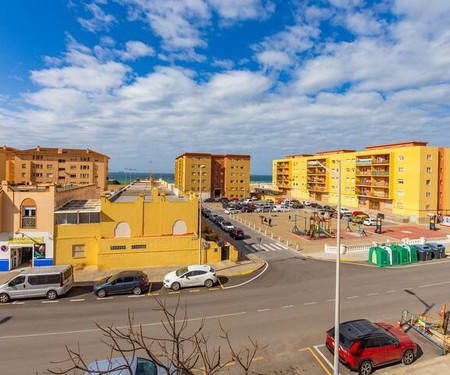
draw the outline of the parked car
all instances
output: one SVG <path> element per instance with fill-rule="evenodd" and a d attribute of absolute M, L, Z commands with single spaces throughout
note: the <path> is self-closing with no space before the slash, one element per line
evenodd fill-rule
<path fill-rule="evenodd" d="M 352 216 L 363 216 L 368 217 L 369 215 L 361 211 L 353 211 L 352 214 Z"/>
<path fill-rule="evenodd" d="M 363 224 L 369 226 L 373 226 L 377 225 L 377 220 L 373 218 L 367 217 L 363 220 Z"/>
<path fill-rule="evenodd" d="M 233 224 L 231 222 L 227 221 L 223 221 L 220 225 L 223 230 L 227 232 L 231 232 L 234 228 Z"/>
<path fill-rule="evenodd" d="M 241 211 L 235 208 L 229 207 L 227 207 L 224 212 L 226 214 L 237 214 L 241 212 Z"/>
<path fill-rule="evenodd" d="M 228 198 L 224 197 L 223 197 L 219 199 L 219 202 L 227 204 L 229 202 Z"/>
<path fill-rule="evenodd" d="M 214 198 L 210 197 L 205 199 L 204 198 L 204 202 L 211 203 L 215 202 Z"/>
<path fill-rule="evenodd" d="M 260 213 L 265 213 L 270 212 L 272 211 L 272 207 L 270 206 L 260 206 L 256 208 L 255 212 Z"/>
<path fill-rule="evenodd" d="M 350 221 L 351 219 L 351 213 L 349 212 L 345 212 L 347 213 L 341 213 L 341 215 L 340 215 L 343 220 Z"/>
<path fill-rule="evenodd" d="M 207 265 L 190 265 L 171 272 L 166 275 L 163 283 L 164 287 L 169 288 L 175 291 L 185 287 L 194 286 L 201 286 L 212 287 L 217 281 L 217 277 L 214 269 Z"/>
<path fill-rule="evenodd" d="M 213 213 L 212 212 L 209 216 L 209 219 L 213 222 L 214 222 L 216 217 L 220 215 Z"/>
<path fill-rule="evenodd" d="M 319 209 L 323 207 L 319 204 L 314 202 L 313 202 L 310 204 L 310 207 Z"/>
<path fill-rule="evenodd" d="M 347 213 L 351 214 L 351 212 L 348 208 L 342 207 L 340 209 L 340 213 L 342 214 Z"/>
<path fill-rule="evenodd" d="M 139 295 L 148 291 L 149 287 L 149 283 L 147 275 L 141 271 L 129 270 L 131 271 L 123 271 L 105 278 L 98 280 L 94 286 L 93 291 L 100 299 L 108 295 L 123 294 L 130 294 Z"/>
<path fill-rule="evenodd" d="M 207 217 L 213 212 L 209 209 L 205 208 L 203 209 L 202 210 L 202 214 L 203 216 Z"/>
<path fill-rule="evenodd" d="M 163 365 L 169 368 L 169 370 L 154 363 L 151 360 L 139 357 L 121 357 L 91 362 L 87 368 L 88 371 L 84 372 L 84 375 L 98 374 L 119 375 L 176 375 L 174 374 L 188 375 L 189 373 L 184 370 L 178 370 L 172 365 Z"/>
<path fill-rule="evenodd" d="M 273 212 L 287 212 L 291 211 L 290 208 L 289 208 L 282 204 L 278 204 L 280 205 L 275 205 L 272 209 Z"/>
<path fill-rule="evenodd" d="M 351 216 L 350 220 L 354 223 L 357 224 L 362 224 L 366 218 L 365 216 Z"/>
<path fill-rule="evenodd" d="M 307 207 L 311 205 L 311 202 L 307 201 L 302 201 L 301 204 L 302 202 L 303 206 Z"/>
<path fill-rule="evenodd" d="M 367 375 L 371 374 L 374 368 L 379 366 L 401 361 L 406 365 L 410 365 L 416 357 L 417 353 L 417 346 L 406 333 L 402 330 L 386 323 L 373 323 L 364 319 L 345 322 L 340 324 L 340 330 L 339 355 L 342 362 L 351 369 L 357 371 L 363 375 Z M 327 348 L 332 352 L 334 351 L 334 327 L 327 331 L 326 344 Z"/>
<path fill-rule="evenodd" d="M 230 236 L 235 239 L 239 240 L 240 239 L 244 239 L 245 237 L 243 230 L 240 228 L 236 228 L 236 227 L 230 232 Z"/>
<path fill-rule="evenodd" d="M 54 300 L 58 297 L 67 293 L 73 285 L 73 267 L 69 265 L 55 266 L 35 267 L 24 270 L 4 284 L 0 286 L 0 303 L 6 303 L 12 299 L 19 299 L 37 297 L 46 297 L 50 300 Z"/>
<path fill-rule="evenodd" d="M 218 225 L 219 225 L 224 221 L 226 220 L 221 216 L 216 216 L 214 222 Z"/>

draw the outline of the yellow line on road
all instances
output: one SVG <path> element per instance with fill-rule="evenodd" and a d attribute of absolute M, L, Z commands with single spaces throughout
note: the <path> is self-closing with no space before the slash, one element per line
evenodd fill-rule
<path fill-rule="evenodd" d="M 168 294 L 180 294 L 180 291 L 171 291 L 173 292 L 168 292 Z"/>
<path fill-rule="evenodd" d="M 313 355 L 316 360 L 321 366 L 328 375 L 331 375 L 330 371 L 329 371 L 325 365 L 316 354 L 311 347 L 308 347 L 307 350 Z"/>
<path fill-rule="evenodd" d="M 217 279 L 221 288 L 224 289 L 224 288 L 220 280 L 220 277 L 217 278 Z"/>
<path fill-rule="evenodd" d="M 213 288 L 209 288 L 209 291 L 217 291 L 220 289 L 217 287 Z"/>
<path fill-rule="evenodd" d="M 265 358 L 261 356 L 259 357 L 255 357 L 251 360 L 253 361 L 251 362 L 263 360 Z"/>
<path fill-rule="evenodd" d="M 193 293 L 198 292 L 201 290 L 196 289 L 198 290 L 191 290 L 188 292 Z"/>
<path fill-rule="evenodd" d="M 147 295 L 151 295 L 152 288 L 153 282 L 150 282 L 150 283 Z"/>
<path fill-rule="evenodd" d="M 151 293 L 147 295 L 151 296 L 157 296 L 160 294 L 158 293 Z"/>

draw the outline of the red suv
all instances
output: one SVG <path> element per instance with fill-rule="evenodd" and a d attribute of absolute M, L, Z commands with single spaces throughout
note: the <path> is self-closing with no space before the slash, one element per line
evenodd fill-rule
<path fill-rule="evenodd" d="M 373 323 L 364 319 L 345 322 L 340 324 L 340 340 L 339 351 L 340 361 L 353 370 L 358 371 L 362 375 L 368 375 L 372 373 L 374 367 L 400 361 L 407 365 L 411 364 L 416 357 L 417 351 L 417 345 L 400 329 L 388 324 L 382 323 Z M 334 352 L 334 328 L 327 331 L 326 346 L 332 352 Z"/>
<path fill-rule="evenodd" d="M 369 217 L 369 215 L 361 211 L 353 211 L 352 216 L 354 217 L 358 216 L 362 216 Z"/>

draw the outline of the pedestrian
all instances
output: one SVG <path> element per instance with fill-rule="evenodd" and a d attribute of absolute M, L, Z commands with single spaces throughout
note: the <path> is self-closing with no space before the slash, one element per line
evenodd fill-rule
<path fill-rule="evenodd" d="M 291 219 L 291 215 L 288 216 L 288 220 L 290 223 Z"/>
<path fill-rule="evenodd" d="M 268 223 L 270 228 L 272 221 L 272 220 L 270 217 Z"/>
<path fill-rule="evenodd" d="M 264 224 L 267 224 L 267 219 L 268 218 L 264 217 Z"/>

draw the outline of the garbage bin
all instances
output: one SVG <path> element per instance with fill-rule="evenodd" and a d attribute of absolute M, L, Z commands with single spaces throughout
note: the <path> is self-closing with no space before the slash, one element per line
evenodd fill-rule
<path fill-rule="evenodd" d="M 368 258 L 369 263 L 371 263 L 375 264 L 380 267 L 384 267 L 389 266 L 391 265 L 390 260 L 389 254 L 386 250 L 379 247 L 370 247 L 369 252 L 369 260 Z"/>
<path fill-rule="evenodd" d="M 409 251 L 405 248 L 401 246 L 397 245 L 391 245 L 390 248 L 391 248 L 398 254 L 399 264 L 403 265 L 406 264 L 410 264 L 410 258 Z"/>
<path fill-rule="evenodd" d="M 424 261 L 431 260 L 432 258 L 432 252 L 430 247 L 426 245 L 414 245 L 417 251 L 419 261 Z"/>
<path fill-rule="evenodd" d="M 388 245 L 382 245 L 381 248 L 384 249 L 388 252 L 390 259 L 391 266 L 392 265 L 400 265 L 400 254 L 398 250 L 398 249 L 391 245 L 387 246 Z"/>
<path fill-rule="evenodd" d="M 418 262 L 417 252 L 416 248 L 412 245 L 403 244 L 405 245 L 401 245 L 401 247 L 405 248 L 408 252 L 409 253 L 410 263 L 414 263 Z"/>
<path fill-rule="evenodd" d="M 438 259 L 445 258 L 445 246 L 441 244 L 434 242 L 430 242 L 432 243 L 427 243 L 426 245 L 431 248 L 432 256 L 434 259 Z"/>

